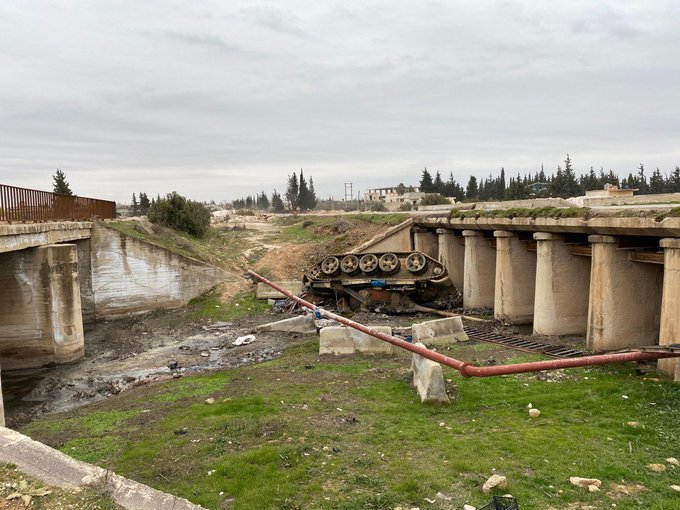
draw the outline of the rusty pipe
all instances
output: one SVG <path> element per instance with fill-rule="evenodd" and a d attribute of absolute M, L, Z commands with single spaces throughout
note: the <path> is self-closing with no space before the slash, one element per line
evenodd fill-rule
<path fill-rule="evenodd" d="M 662 358 L 679 357 L 680 353 L 633 352 L 597 355 L 573 358 L 481 367 L 446 356 L 442 354 L 381 332 L 331 312 L 318 307 L 283 288 L 251 270 L 247 273 L 305 307 L 313 311 L 319 316 L 324 316 L 396 346 L 415 353 L 441 364 L 451 367 L 459 371 L 464 377 L 485 377 L 571 368 L 634 361 L 656 360 Z"/>

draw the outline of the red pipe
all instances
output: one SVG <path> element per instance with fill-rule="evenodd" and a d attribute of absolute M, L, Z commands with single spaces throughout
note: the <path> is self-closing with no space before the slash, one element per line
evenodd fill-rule
<path fill-rule="evenodd" d="M 436 362 L 457 369 L 464 377 L 484 377 L 551 370 L 634 361 L 654 360 L 662 358 L 679 357 L 680 353 L 629 352 L 623 353 L 597 355 L 573 358 L 483 367 L 476 366 L 444 355 L 426 348 L 418 346 L 398 338 L 378 331 L 326 310 L 319 308 L 251 270 L 247 270 L 249 274 L 305 307 L 318 314 L 329 318 L 391 344 L 413 352 Z"/>

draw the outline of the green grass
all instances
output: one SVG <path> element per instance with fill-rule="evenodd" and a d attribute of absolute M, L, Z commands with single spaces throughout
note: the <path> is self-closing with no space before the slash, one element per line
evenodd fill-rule
<path fill-rule="evenodd" d="M 354 228 L 361 228 L 361 225 L 366 223 L 389 226 L 399 224 L 408 218 L 408 214 L 398 213 L 379 214 L 375 213 L 359 213 L 350 215 L 334 216 L 321 216 L 310 215 L 300 216 L 296 215 L 279 217 L 275 222 L 283 228 L 279 239 L 283 242 L 308 243 L 313 242 L 326 242 L 336 237 L 342 237 L 342 232 L 335 230 L 336 226 L 342 223 L 348 223 Z"/>
<path fill-rule="evenodd" d="M 470 210 L 452 209 L 449 214 L 449 219 L 460 218 L 458 219 L 471 218 L 536 218 L 540 217 L 561 218 L 587 218 L 589 213 L 589 208 L 570 207 L 568 208 L 548 207 L 540 208 L 513 208 L 503 209 L 481 210 L 474 209 Z"/>
<path fill-rule="evenodd" d="M 531 374 L 481 379 L 463 379 L 454 370 L 445 369 L 449 393 L 456 398 L 451 405 L 423 405 L 406 382 L 409 358 L 404 352 L 392 357 L 318 357 L 318 343 L 310 342 L 288 349 L 281 358 L 266 363 L 137 388 L 75 412 L 79 416 L 55 415 L 38 420 L 25 428 L 35 438 L 51 444 L 62 445 L 66 429 L 70 434 L 62 449 L 71 455 L 100 462 L 122 474 L 189 499 L 208 508 L 261 509 L 328 509 L 461 508 L 465 502 L 479 507 L 489 499 L 480 486 L 494 471 L 508 476 L 507 490 L 519 499 L 520 508 L 569 508 L 570 502 L 616 509 L 677 509 L 678 494 L 669 488 L 680 472 L 652 473 L 646 466 L 680 454 L 680 386 L 666 380 L 654 380 L 636 375 L 632 365 L 565 370 L 564 376 L 549 383 Z M 636 495 L 615 499 L 607 495 L 611 483 L 641 483 L 647 489 Z M 568 484 L 569 476 L 595 477 L 603 480 L 603 490 L 595 494 Z M 450 501 L 425 502 L 439 491 L 454 498 Z M 527 404 L 542 410 L 540 418 L 529 418 Z M 91 423 L 101 419 L 108 425 L 94 428 Z M 208 396 L 216 398 L 214 406 L 203 403 Z M 637 429 L 626 425 L 631 421 L 641 422 Z M 456 346 L 445 353 L 456 357 Z M 514 361 L 536 358 L 522 355 Z"/>
<path fill-rule="evenodd" d="M 265 300 L 257 300 L 255 290 L 238 294 L 228 303 L 223 303 L 214 291 L 206 293 L 190 301 L 190 313 L 196 318 L 205 318 L 215 321 L 228 321 L 247 316 L 259 315 L 266 311 L 270 310 L 271 306 Z"/>

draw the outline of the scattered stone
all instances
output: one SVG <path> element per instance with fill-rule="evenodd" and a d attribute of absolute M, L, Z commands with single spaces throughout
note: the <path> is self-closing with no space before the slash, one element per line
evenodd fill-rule
<path fill-rule="evenodd" d="M 670 486 L 670 488 L 676 491 L 680 492 L 680 485 L 676 485 L 674 484 Z"/>
<path fill-rule="evenodd" d="M 437 492 L 435 496 L 437 498 L 446 501 L 450 501 L 454 498 L 441 492 Z"/>
<path fill-rule="evenodd" d="M 202 351 L 200 354 L 201 357 L 209 357 L 210 355 L 211 354 L 207 351 Z"/>
<path fill-rule="evenodd" d="M 607 492 L 607 495 L 612 498 L 619 498 L 627 496 L 631 496 L 640 493 L 646 489 L 643 485 L 637 484 L 624 484 L 610 483 L 611 490 Z"/>
<path fill-rule="evenodd" d="M 215 399 L 213 398 L 209 398 L 205 400 L 205 402 L 206 404 L 211 405 L 215 403 Z"/>
<path fill-rule="evenodd" d="M 648 469 L 654 472 L 663 472 L 666 470 L 666 466 L 662 464 L 654 463 L 650 464 L 648 464 L 647 467 Z"/>
<path fill-rule="evenodd" d="M 227 329 L 233 325 L 233 322 L 218 321 L 207 326 L 203 326 L 203 329 L 208 330 L 218 331 Z"/>
<path fill-rule="evenodd" d="M 178 372 L 174 372 L 172 375 L 172 376 L 174 379 L 178 379 L 182 377 L 183 375 L 182 373 Z"/>
<path fill-rule="evenodd" d="M 535 418 L 536 417 L 540 416 L 541 412 L 540 410 L 533 408 L 532 408 L 528 410 L 530 416 Z"/>
<path fill-rule="evenodd" d="M 494 474 L 483 484 L 482 488 L 483 492 L 487 493 L 491 492 L 495 488 L 501 489 L 505 489 L 507 486 L 507 480 L 506 476 Z"/>
<path fill-rule="evenodd" d="M 528 409 L 532 409 L 533 407 L 532 403 L 529 403 L 527 406 Z"/>
<path fill-rule="evenodd" d="M 570 477 L 569 482 L 576 486 L 589 489 L 589 491 L 594 492 L 598 490 L 602 482 L 598 479 L 590 478 L 574 477 Z M 592 486 L 596 489 L 591 489 Z"/>
<path fill-rule="evenodd" d="M 174 370 L 178 368 L 178 363 L 177 361 L 173 359 L 167 365 L 170 370 Z"/>
<path fill-rule="evenodd" d="M 250 334 L 251 335 L 247 335 L 239 337 L 231 343 L 235 346 L 247 345 L 253 343 L 256 339 L 254 335 Z"/>
<path fill-rule="evenodd" d="M 673 466 L 678 466 L 680 465 L 680 461 L 677 460 L 679 459 L 672 457 L 668 458 L 666 460 L 667 463 Z"/>
<path fill-rule="evenodd" d="M 627 422 L 627 425 L 631 427 L 636 428 L 640 426 L 640 423 L 635 421 L 629 421 L 631 422 Z"/>
<path fill-rule="evenodd" d="M 476 510 L 476 507 L 473 506 L 468 504 L 466 504 L 463 506 L 463 510 Z"/>

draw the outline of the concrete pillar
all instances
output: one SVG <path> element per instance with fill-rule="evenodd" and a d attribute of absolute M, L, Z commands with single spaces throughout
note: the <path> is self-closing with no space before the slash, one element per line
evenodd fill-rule
<path fill-rule="evenodd" d="M 436 234 L 430 230 L 417 227 L 413 228 L 414 238 L 415 251 L 419 251 L 432 258 L 437 260 L 439 251 Z"/>
<path fill-rule="evenodd" d="M 668 238 L 660 240 L 660 245 L 664 250 L 664 271 L 660 326 L 659 345 L 666 345 L 680 343 L 680 239 L 674 238 Z M 678 358 L 660 359 L 658 365 L 659 369 L 670 374 L 674 374 L 676 381 L 680 380 L 680 365 Z"/>
<path fill-rule="evenodd" d="M 562 237 L 555 234 L 537 232 L 533 236 L 537 243 L 536 282 L 533 328 L 536 335 L 583 335 L 587 334 L 588 308 L 591 262 L 590 258 L 572 255 Z"/>
<path fill-rule="evenodd" d="M 618 240 L 615 236 L 599 235 L 591 235 L 588 240 L 592 245 L 592 251 L 587 338 L 587 346 L 596 351 L 618 349 L 636 345 L 656 345 L 659 333 L 663 271 L 659 265 L 632 262 L 629 256 L 629 252 L 618 248 Z"/>
<path fill-rule="evenodd" d="M 56 363 L 70 362 L 83 356 L 84 350 L 84 340 L 80 304 L 80 287 L 77 275 L 77 251 L 75 245 L 53 245 L 0 254 L 0 356 L 4 369 L 36 368 Z"/>
<path fill-rule="evenodd" d="M 438 260 L 448 269 L 449 278 L 458 291 L 462 293 L 463 288 L 465 251 L 464 239 L 453 230 L 443 229 L 437 229 L 438 238 L 439 254 Z"/>
<path fill-rule="evenodd" d="M 80 293 L 82 316 L 83 322 L 93 322 L 95 319 L 95 302 L 92 281 L 92 269 L 90 247 L 90 239 L 83 239 L 75 242 L 77 249 L 78 277 L 80 284 Z"/>
<path fill-rule="evenodd" d="M 4 399 L 2 391 L 2 388 L 1 377 L 0 378 L 0 427 L 4 427 L 6 423 L 5 421 L 4 404 Z M 2 371 L 1 363 L 1 359 L 0 362 L 0 375 L 1 375 L 1 369 Z"/>
<path fill-rule="evenodd" d="M 529 324 L 533 321 L 536 272 L 536 253 L 528 251 L 524 242 L 520 240 L 516 233 L 507 231 L 495 231 L 494 236 L 496 240 L 496 258 L 494 315 L 496 319 L 512 324 Z"/>
<path fill-rule="evenodd" d="M 463 235 L 465 242 L 463 295 L 463 304 L 465 308 L 490 308 L 494 306 L 494 295 L 496 252 L 487 239 L 483 237 L 483 232 L 474 230 L 464 230 Z"/>
<path fill-rule="evenodd" d="M 84 339 L 78 271 L 78 254 L 76 244 L 60 244 L 42 247 L 38 250 L 44 250 L 47 264 L 49 290 L 51 298 L 50 309 L 50 316 L 52 335 L 54 346 L 54 361 L 58 364 L 72 362 L 84 356 Z"/>

